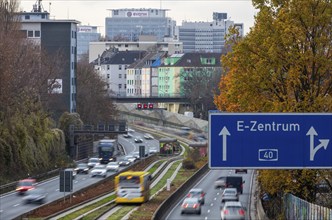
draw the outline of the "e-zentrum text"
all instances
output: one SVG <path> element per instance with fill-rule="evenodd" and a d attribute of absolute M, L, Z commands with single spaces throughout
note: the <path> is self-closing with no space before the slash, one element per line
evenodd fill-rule
<path fill-rule="evenodd" d="M 276 131 L 289 132 L 296 132 L 300 131 L 300 125 L 296 123 L 278 123 L 274 122 L 266 123 L 260 123 L 257 121 L 251 121 L 248 123 L 247 123 L 244 121 L 237 121 L 237 131 L 243 131 L 248 130 L 252 132 L 272 132 Z"/>

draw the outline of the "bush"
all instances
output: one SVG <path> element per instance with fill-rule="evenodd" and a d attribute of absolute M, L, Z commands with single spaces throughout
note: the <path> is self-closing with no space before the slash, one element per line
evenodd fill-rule
<path fill-rule="evenodd" d="M 195 169 L 196 167 L 194 161 L 192 159 L 186 158 L 188 159 L 184 159 L 182 163 L 183 168 L 185 169 L 192 170 L 190 169 Z"/>

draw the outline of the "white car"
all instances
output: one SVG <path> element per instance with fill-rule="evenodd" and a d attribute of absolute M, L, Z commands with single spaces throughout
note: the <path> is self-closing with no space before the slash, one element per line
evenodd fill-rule
<path fill-rule="evenodd" d="M 118 162 L 109 162 L 106 166 L 106 170 L 108 171 L 112 171 L 117 172 L 119 171 L 119 167 L 120 167 Z"/>
<path fill-rule="evenodd" d="M 226 201 L 224 205 L 221 209 L 221 220 L 232 219 L 240 220 L 244 220 L 245 219 L 245 215 L 246 209 L 242 206 L 241 202 L 231 201 L 227 202 Z"/>
<path fill-rule="evenodd" d="M 147 133 L 147 134 L 144 135 L 144 137 L 145 139 L 150 140 L 154 139 L 152 135 Z"/>
<path fill-rule="evenodd" d="M 135 162 L 137 158 L 131 155 L 128 155 L 124 157 L 130 162 L 133 163 Z"/>
<path fill-rule="evenodd" d="M 99 158 L 90 158 L 88 161 L 88 166 L 90 169 L 94 167 L 96 165 L 100 163 L 100 162 Z"/>
<path fill-rule="evenodd" d="M 95 165 L 95 166 L 91 171 L 90 173 L 91 177 L 100 176 L 105 178 L 107 175 L 107 170 L 105 165 L 97 164 L 99 165 Z"/>

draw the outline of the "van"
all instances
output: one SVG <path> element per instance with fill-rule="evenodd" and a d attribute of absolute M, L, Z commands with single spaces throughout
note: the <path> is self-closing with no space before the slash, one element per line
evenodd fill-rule
<path fill-rule="evenodd" d="M 241 195 L 243 192 L 243 185 L 245 182 L 241 176 L 227 176 L 225 182 L 226 182 L 225 185 L 226 188 L 237 188 L 237 190 Z"/>

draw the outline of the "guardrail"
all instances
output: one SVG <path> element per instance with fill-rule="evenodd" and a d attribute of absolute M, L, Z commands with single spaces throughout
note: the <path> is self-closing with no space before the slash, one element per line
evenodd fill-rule
<path fill-rule="evenodd" d="M 198 182 L 200 178 L 206 174 L 209 170 L 208 164 L 205 164 L 202 168 L 197 171 L 193 176 L 179 187 L 169 198 L 162 203 L 152 217 L 152 219 L 158 220 L 161 219 L 165 219 L 167 214 L 168 214 L 167 210 L 169 210 L 179 202 L 183 197 L 186 190 L 187 189 L 192 187 Z"/>

